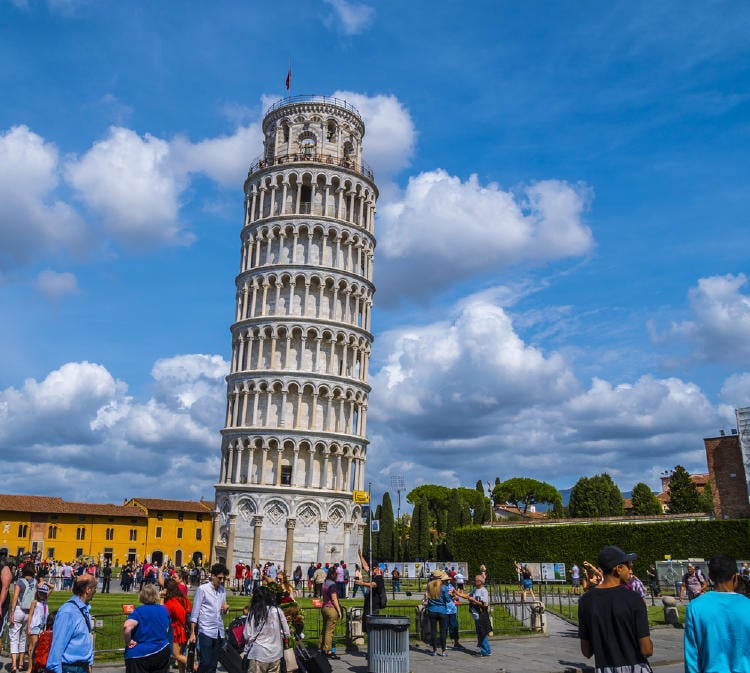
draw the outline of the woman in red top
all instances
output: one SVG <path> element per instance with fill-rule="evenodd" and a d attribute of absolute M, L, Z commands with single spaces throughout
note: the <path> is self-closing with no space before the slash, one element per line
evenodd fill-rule
<path fill-rule="evenodd" d="M 173 656 L 178 665 L 179 673 L 185 673 L 186 669 L 187 658 L 183 651 L 187 641 L 186 624 L 187 614 L 191 609 L 190 601 L 182 592 L 178 583 L 174 578 L 169 578 L 165 583 L 164 605 L 169 614 L 173 633 Z"/>

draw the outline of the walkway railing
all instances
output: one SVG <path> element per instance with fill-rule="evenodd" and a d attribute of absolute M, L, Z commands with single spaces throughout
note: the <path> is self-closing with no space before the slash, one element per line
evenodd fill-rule
<path fill-rule="evenodd" d="M 329 166 L 339 166 L 360 173 L 368 179 L 374 181 L 374 173 L 364 161 L 359 162 L 347 157 L 341 157 L 326 153 L 313 153 L 299 152 L 268 158 L 264 156 L 257 159 L 251 164 L 248 173 L 248 177 L 257 172 L 273 166 L 283 165 L 291 163 L 312 163 L 321 164 Z"/>
<path fill-rule="evenodd" d="M 361 115 L 356 107 L 352 105 L 345 100 L 336 98 L 312 94 L 300 94 L 281 99 L 270 106 L 264 113 L 264 117 L 273 111 L 282 107 L 292 104 L 309 102 L 314 103 L 332 104 L 347 110 L 358 116 L 361 120 Z"/>

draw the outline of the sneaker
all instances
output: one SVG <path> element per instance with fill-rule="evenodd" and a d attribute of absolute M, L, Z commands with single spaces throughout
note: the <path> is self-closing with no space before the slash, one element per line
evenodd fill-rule
<path fill-rule="evenodd" d="M 449 654 L 445 651 L 442 652 L 442 657 L 447 657 L 448 655 Z"/>
<path fill-rule="evenodd" d="M 433 651 L 432 654 L 433 657 L 435 657 L 439 656 L 437 651 Z"/>

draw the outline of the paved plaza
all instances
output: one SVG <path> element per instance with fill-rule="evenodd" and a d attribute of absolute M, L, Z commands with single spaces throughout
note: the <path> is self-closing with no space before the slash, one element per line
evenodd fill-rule
<path fill-rule="evenodd" d="M 491 639 L 493 654 L 489 657 L 476 657 L 477 648 L 471 647 L 463 651 L 449 650 L 446 658 L 432 657 L 424 645 L 412 646 L 410 653 L 409 668 L 410 673 L 568 673 L 589 670 L 592 662 L 581 656 L 576 626 L 550 613 L 545 613 L 548 620 L 548 636 L 523 636 Z M 669 627 L 657 627 L 651 632 L 654 643 L 654 654 L 650 661 L 655 673 L 680 673 L 683 669 L 683 631 Z M 368 673 L 366 651 L 347 653 L 339 650 L 340 659 L 332 661 L 334 673 Z M 108 663 L 94 666 L 96 673 L 123 673 L 125 665 Z M 9 669 L 9 659 L 3 657 L 4 671 Z"/>

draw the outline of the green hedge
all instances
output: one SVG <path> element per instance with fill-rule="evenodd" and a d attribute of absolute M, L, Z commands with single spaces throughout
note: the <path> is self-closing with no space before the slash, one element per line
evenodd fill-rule
<path fill-rule="evenodd" d="M 738 559 L 750 558 L 750 520 L 734 520 L 694 521 L 662 521 L 655 523 L 602 523 L 517 527 L 466 527 L 455 530 L 455 558 L 468 559 L 471 575 L 476 574 L 481 563 L 487 566 L 488 577 L 504 580 L 516 578 L 513 560 L 521 562 L 563 562 L 568 572 L 574 561 L 580 566 L 583 559 L 595 564 L 601 547 L 614 544 L 629 552 L 639 553 L 634 569 L 637 575 L 645 577 L 648 564 L 669 555 L 674 559 L 701 558 L 707 559 L 718 553 L 726 553 Z"/>

